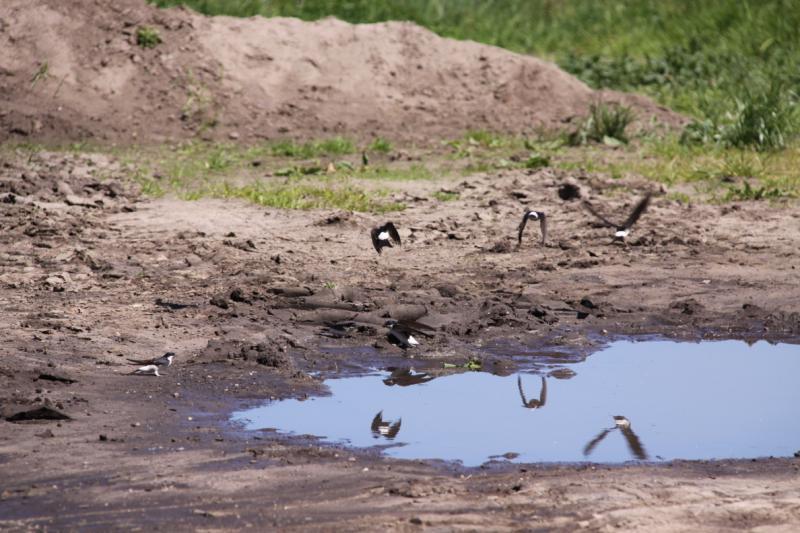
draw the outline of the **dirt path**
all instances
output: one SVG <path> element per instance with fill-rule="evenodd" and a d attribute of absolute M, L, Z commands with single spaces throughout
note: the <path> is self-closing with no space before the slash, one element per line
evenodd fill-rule
<path fill-rule="evenodd" d="M 320 392 L 320 376 L 409 363 L 401 352 L 384 341 L 379 328 L 386 317 L 427 309 L 426 320 L 437 328 L 435 340 L 415 355 L 414 367 L 441 368 L 443 362 L 479 357 L 488 371 L 507 372 L 516 364 L 483 348 L 489 339 L 514 339 L 529 346 L 587 356 L 595 346 L 617 335 L 667 334 L 676 337 L 798 340 L 797 205 L 740 204 L 687 206 L 658 195 L 625 246 L 610 243 L 609 233 L 573 201 L 560 201 L 557 192 L 566 177 L 553 170 L 500 172 L 446 185 L 461 193 L 454 201 L 413 200 L 414 185 L 401 187 L 410 208 L 393 216 L 404 243 L 377 256 L 369 240 L 369 229 L 387 217 L 342 212 L 269 210 L 238 202 L 213 201 L 141 200 L 114 176 L 123 171 L 99 156 L 62 155 L 44 154 L 4 166 L 0 240 L 0 328 L 4 353 L 0 374 L 2 416 L 48 405 L 73 420 L 18 423 L 0 420 L 0 526 L 5 529 L 156 528 L 416 529 L 421 524 L 434 529 L 528 529 L 726 530 L 730 529 L 795 530 L 800 524 L 800 464 L 797 459 L 674 463 L 664 466 L 572 466 L 498 465 L 472 469 L 442 464 L 382 459 L 373 452 L 349 450 L 240 430 L 227 424 L 227 413 L 269 397 L 289 397 Z M 590 176 L 578 181 L 595 204 L 623 213 L 645 192 L 636 186 Z M 516 250 L 516 225 L 526 204 L 548 212 L 551 231 L 547 247 L 537 245 L 536 226 Z M 156 356 L 168 350 L 178 352 L 177 362 L 160 378 L 131 376 L 124 358 Z M 356 316 L 366 327 L 338 340 L 319 336 L 327 320 Z M 97 180 L 89 168 L 107 169 L 112 179 Z M 71 378 L 73 383 L 47 380 L 42 374 Z"/>

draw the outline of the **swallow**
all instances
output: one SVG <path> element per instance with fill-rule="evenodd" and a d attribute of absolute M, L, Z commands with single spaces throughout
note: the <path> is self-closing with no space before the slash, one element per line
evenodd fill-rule
<path fill-rule="evenodd" d="M 392 423 L 388 421 L 384 421 L 382 417 L 382 411 L 379 411 L 372 420 L 371 427 L 374 438 L 382 436 L 390 440 L 394 439 L 400 431 L 402 419 L 398 419 L 396 422 Z"/>
<path fill-rule="evenodd" d="M 133 365 L 149 365 L 169 367 L 172 363 L 175 356 L 175 352 L 166 352 L 165 354 L 159 357 L 145 360 L 131 359 L 127 359 L 128 362 Z"/>
<path fill-rule="evenodd" d="M 541 380 L 542 384 L 539 399 L 535 399 L 527 400 L 524 393 L 522 385 L 521 376 L 518 375 L 518 387 L 522 402 L 524 407 L 531 409 L 537 409 L 545 406 L 547 397 L 547 388 L 545 376 L 541 376 Z"/>
<path fill-rule="evenodd" d="M 584 456 L 588 456 L 600 442 L 606 438 L 608 434 L 615 430 L 620 430 L 626 441 L 629 450 L 633 456 L 640 460 L 647 460 L 648 456 L 640 440 L 633 430 L 630 422 L 625 416 L 613 416 L 615 422 L 615 426 L 603 430 L 593 439 L 586 445 L 583 451 Z"/>
<path fill-rule="evenodd" d="M 629 234 L 632 227 L 645 211 L 649 205 L 652 195 L 648 192 L 637 204 L 626 221 L 622 224 L 617 224 L 600 215 L 588 201 L 583 202 L 584 207 L 593 215 L 600 220 L 606 225 L 615 228 L 614 240 L 624 240 Z"/>
<path fill-rule="evenodd" d="M 395 368 L 389 377 L 383 380 L 383 383 L 388 386 L 392 386 L 396 385 L 401 386 L 407 386 L 425 383 L 434 379 L 434 377 L 426 373 L 415 373 L 413 368 Z"/>
<path fill-rule="evenodd" d="M 424 330 L 431 330 L 432 328 L 416 322 L 411 321 L 407 322 L 399 322 L 393 319 L 386 321 L 384 325 L 389 329 L 387 336 L 388 341 L 404 350 L 404 351 L 420 344 L 418 340 L 414 337 L 414 334 L 427 337 L 432 335 Z"/>
<path fill-rule="evenodd" d="M 546 214 L 543 212 L 526 209 L 521 222 L 518 228 L 518 245 L 521 245 L 523 232 L 528 220 L 539 220 L 541 235 L 541 244 L 544 245 L 547 237 L 547 221 Z"/>
<path fill-rule="evenodd" d="M 383 247 L 392 247 L 392 241 L 398 245 L 401 245 L 401 238 L 396 228 L 392 222 L 388 222 L 383 225 L 372 229 L 371 232 L 371 240 L 376 251 L 381 254 Z"/>
<path fill-rule="evenodd" d="M 154 365 L 145 365 L 130 373 L 129 375 L 152 375 L 157 377 L 161 377 L 158 371 L 158 366 Z"/>

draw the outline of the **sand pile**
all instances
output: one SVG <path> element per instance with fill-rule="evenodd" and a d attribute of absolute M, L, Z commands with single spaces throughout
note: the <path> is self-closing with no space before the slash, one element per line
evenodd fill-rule
<path fill-rule="evenodd" d="M 0 140 L 11 138 L 70 140 L 86 138 L 126 142 L 158 142 L 168 138 L 202 137 L 253 140 L 268 138 L 344 134 L 362 138 L 380 135 L 411 140 L 458 135 L 469 129 L 489 129 L 508 132 L 530 132 L 545 128 L 558 128 L 584 114 L 589 104 L 599 99 L 625 102 L 634 107 L 643 123 L 655 116 L 666 124 L 679 123 L 681 118 L 641 97 L 593 90 L 549 62 L 486 45 L 442 38 L 414 24 L 400 22 L 354 25 L 331 18 L 311 23 L 293 19 L 206 17 L 185 9 L 158 10 L 141 0 L 4 0 L 0 6 Z M 142 26 L 154 27 L 163 42 L 150 49 L 137 45 L 137 30 Z"/>

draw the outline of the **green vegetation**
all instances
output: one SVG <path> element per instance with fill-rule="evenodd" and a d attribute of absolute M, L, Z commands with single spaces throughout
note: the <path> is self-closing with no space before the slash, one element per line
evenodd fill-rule
<path fill-rule="evenodd" d="M 271 145 L 271 151 L 272 155 L 277 156 L 308 159 L 325 155 L 342 155 L 354 153 L 356 150 L 355 144 L 351 140 L 340 137 L 336 137 L 328 139 L 315 141 L 311 141 L 300 144 L 290 140 L 279 141 Z"/>
<path fill-rule="evenodd" d="M 440 201 L 445 202 L 455 200 L 459 198 L 459 193 L 457 192 L 441 190 L 442 191 L 437 191 L 432 194 L 432 197 Z"/>
<path fill-rule="evenodd" d="M 601 142 L 610 146 L 617 146 L 623 143 L 628 143 L 628 138 L 626 132 L 627 128 L 633 120 L 634 116 L 630 108 L 618 105 L 608 105 L 600 103 L 591 105 L 589 114 L 580 127 L 576 131 L 569 134 L 567 142 L 574 147 L 589 142 Z"/>
<path fill-rule="evenodd" d="M 136 33 L 136 40 L 139 47 L 146 48 L 153 48 L 162 42 L 160 35 L 156 29 L 148 26 L 138 26 Z"/>
<path fill-rule="evenodd" d="M 383 153 L 385 154 L 391 152 L 392 148 L 392 144 L 387 140 L 379 137 L 374 139 L 367 148 L 367 151 L 374 152 Z"/>

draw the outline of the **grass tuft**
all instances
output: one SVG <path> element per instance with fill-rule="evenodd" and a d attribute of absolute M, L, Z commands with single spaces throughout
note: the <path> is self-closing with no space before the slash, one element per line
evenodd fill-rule
<path fill-rule="evenodd" d="M 143 48 L 153 48 L 162 42 L 159 32 L 155 28 L 148 26 L 138 26 L 136 33 L 136 39 L 137 45 Z"/>

